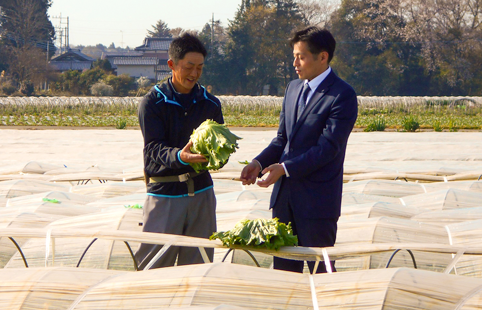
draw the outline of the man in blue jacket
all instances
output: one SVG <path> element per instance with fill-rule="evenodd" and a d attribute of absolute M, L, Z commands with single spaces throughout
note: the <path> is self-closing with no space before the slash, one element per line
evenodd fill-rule
<path fill-rule="evenodd" d="M 144 139 L 144 169 L 147 186 L 147 197 L 143 207 L 143 231 L 207 238 L 216 230 L 216 222 L 215 211 L 216 203 L 211 176 L 207 171 L 195 173 L 189 163 L 207 162 L 204 156 L 191 153 L 190 135 L 204 120 L 211 119 L 219 123 L 224 123 L 220 101 L 206 91 L 206 89 L 197 83 L 202 73 L 204 61 L 207 54 L 206 49 L 198 38 L 187 33 L 175 39 L 170 44 L 168 65 L 173 75 L 164 83 L 154 86 L 141 102 L 138 111 L 139 121 Z M 182 247 L 171 247 L 151 268 L 173 266 L 176 260 L 178 265 L 191 264 L 204 262 L 198 248 Z M 161 246 L 142 243 L 135 255 L 140 269 L 144 269 L 159 250 Z M 213 260 L 213 249 L 206 249 L 209 259 Z"/>
<path fill-rule="evenodd" d="M 279 218 L 280 222 L 286 223 L 291 222 L 294 234 L 298 236 L 299 245 L 309 247 L 326 247 L 335 245 L 338 219 L 340 215 L 343 180 L 343 166 L 347 141 L 357 118 L 357 97 L 352 87 L 335 75 L 329 65 L 334 53 L 336 42 L 329 31 L 315 27 L 310 27 L 296 33 L 291 42 L 294 58 L 294 66 L 299 78 L 291 82 L 287 86 L 282 108 L 277 136 L 272 141 L 241 173 L 242 184 L 254 184 L 260 172 L 263 174 L 270 173 L 265 179 L 257 182 L 260 187 L 267 187 L 274 184 L 270 205 L 273 216 Z M 274 257 L 274 269 L 303 272 L 303 262 Z M 326 272 L 324 264 L 320 264 L 316 272 Z M 307 262 L 311 272 L 314 267 L 314 262 Z"/>

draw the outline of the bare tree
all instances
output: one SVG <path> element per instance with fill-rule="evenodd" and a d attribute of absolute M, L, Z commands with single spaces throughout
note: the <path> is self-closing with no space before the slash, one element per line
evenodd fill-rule
<path fill-rule="evenodd" d="M 178 37 L 182 35 L 185 31 L 184 29 L 180 27 L 177 27 L 170 30 L 170 32 L 171 36 L 174 37 Z"/>
<path fill-rule="evenodd" d="M 4 33 L 5 40 L 2 48 L 7 60 L 8 72 L 15 82 L 19 84 L 29 84 L 42 82 L 47 74 L 47 50 L 46 46 L 51 44 L 55 33 L 54 29 L 48 18 L 47 11 L 50 6 L 51 2 L 47 0 L 3 0 L 0 3 L 2 9 L 0 19 Z"/>
<path fill-rule="evenodd" d="M 38 42 L 51 40 L 54 36 L 55 31 L 51 23 L 48 19 L 47 10 L 50 5 L 43 2 L 51 3 L 49 1 L 27 0 L 5 0 L 0 3 L 2 7 L 1 15 L 2 27 L 6 36 L 15 41 L 16 45 L 26 45 Z"/>
<path fill-rule="evenodd" d="M 415 0 L 406 2 L 407 14 L 411 22 L 406 28 L 406 38 L 412 42 L 420 42 L 423 47 L 423 55 L 427 65 L 427 69 L 432 71 L 440 69 L 445 71 L 444 77 L 448 85 L 454 87 L 463 83 L 474 76 L 474 62 L 480 64 L 482 48 L 482 23 L 481 19 L 482 11 L 482 0 Z"/>
<path fill-rule="evenodd" d="M 338 8 L 340 4 L 340 0 L 298 0 L 297 4 L 304 21 L 307 25 L 323 27 L 327 27 L 330 19 L 331 14 Z"/>
<path fill-rule="evenodd" d="M 8 47 L 9 63 L 9 71 L 11 76 L 19 83 L 26 81 L 36 84 L 43 82 L 47 73 L 47 67 L 45 55 L 40 49 L 29 46 L 24 46 L 20 47 Z"/>

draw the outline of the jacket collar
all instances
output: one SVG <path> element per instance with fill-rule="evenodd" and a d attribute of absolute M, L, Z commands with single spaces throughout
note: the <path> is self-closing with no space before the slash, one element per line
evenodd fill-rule
<path fill-rule="evenodd" d="M 172 85 L 171 78 L 161 84 L 155 84 L 154 88 L 158 98 L 160 99 L 164 99 L 165 102 L 179 104 L 176 98 L 175 93 L 176 91 Z M 207 98 L 207 92 L 205 88 L 198 83 L 197 82 L 192 91 L 193 97 L 193 104 L 199 101 Z"/>

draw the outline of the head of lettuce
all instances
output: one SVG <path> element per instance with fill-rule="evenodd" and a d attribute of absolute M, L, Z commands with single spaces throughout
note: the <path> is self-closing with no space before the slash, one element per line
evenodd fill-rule
<path fill-rule="evenodd" d="M 212 120 L 207 119 L 198 128 L 194 130 L 190 138 L 193 143 L 191 148 L 191 152 L 203 155 L 209 161 L 205 163 L 189 163 L 197 173 L 204 170 L 219 170 L 227 163 L 231 154 L 235 152 L 238 147 L 237 140 L 241 139 L 241 138 L 232 133 L 224 124 L 220 124 Z"/>

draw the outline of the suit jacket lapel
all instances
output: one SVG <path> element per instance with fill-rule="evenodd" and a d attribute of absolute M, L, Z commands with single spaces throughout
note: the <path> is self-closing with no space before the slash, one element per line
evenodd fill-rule
<path fill-rule="evenodd" d="M 294 87 L 293 91 L 291 91 L 287 94 L 287 98 L 286 102 L 292 103 L 286 108 L 288 109 L 287 113 L 289 122 L 286 126 L 287 130 L 287 136 L 289 137 L 294 128 L 296 123 L 297 111 L 297 105 L 303 86 L 303 82 L 300 83 L 300 84 L 295 87 Z"/>
<path fill-rule="evenodd" d="M 316 105 L 320 104 L 323 96 L 328 92 L 330 87 L 334 82 L 336 76 L 332 70 L 330 73 L 316 89 L 306 106 L 302 114 L 296 122 L 295 117 L 296 113 L 293 113 L 293 118 L 294 122 L 292 123 L 296 125 L 294 125 L 292 134 L 288 136 L 293 137 L 297 131 L 301 126 L 305 120 L 307 116 Z M 301 88 L 304 86 L 301 83 L 298 93 L 301 93 Z M 296 109 L 296 103 L 295 106 Z"/>

